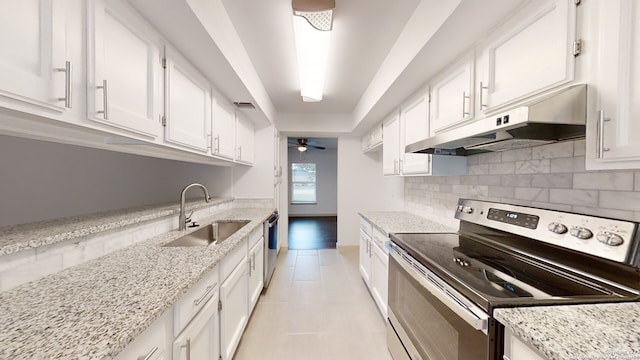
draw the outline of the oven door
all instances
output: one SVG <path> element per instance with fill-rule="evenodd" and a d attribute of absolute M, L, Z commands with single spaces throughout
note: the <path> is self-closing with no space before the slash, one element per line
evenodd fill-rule
<path fill-rule="evenodd" d="M 392 242 L 389 261 L 389 275 L 388 304 L 389 310 L 388 345 L 394 359 L 431 360 L 468 360 L 493 359 L 496 351 L 490 348 L 490 318 L 483 310 L 472 303 Z"/>

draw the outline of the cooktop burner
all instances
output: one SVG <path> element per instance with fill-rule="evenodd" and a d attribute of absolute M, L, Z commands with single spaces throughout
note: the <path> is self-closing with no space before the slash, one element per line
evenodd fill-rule
<path fill-rule="evenodd" d="M 546 304 L 608 302 L 638 300 L 638 272 L 635 267 L 592 254 L 590 248 L 583 252 L 556 245 L 557 239 L 552 236 L 547 242 L 521 235 L 535 235 L 553 230 L 540 226 L 546 219 L 543 214 L 518 207 L 517 211 L 507 205 L 505 210 L 496 208 L 499 204 L 492 203 L 484 208 L 478 207 L 477 202 L 471 202 L 476 208 L 464 208 L 464 199 L 458 211 L 464 216 L 459 233 L 400 233 L 391 235 L 392 242 L 433 272 L 470 299 L 489 311 L 496 307 L 503 307 Z M 513 232 L 485 226 L 497 223 Z M 570 246 L 588 245 L 593 247 L 599 245 L 583 241 Z M 466 221 L 474 211 L 478 221 Z M 612 257 L 610 253 L 605 252 L 605 257 Z M 633 258 L 626 256 L 624 263 Z M 573 239 L 564 239 L 569 244 Z M 581 225 L 590 223 L 582 220 Z"/>

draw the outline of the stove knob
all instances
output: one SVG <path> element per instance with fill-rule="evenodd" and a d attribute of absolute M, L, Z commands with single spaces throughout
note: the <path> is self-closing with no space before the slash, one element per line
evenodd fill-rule
<path fill-rule="evenodd" d="M 618 246 L 624 243 L 623 238 L 619 235 L 611 232 L 605 231 L 602 232 L 598 233 L 596 237 L 597 237 L 598 241 L 610 246 Z"/>
<path fill-rule="evenodd" d="M 582 227 L 572 227 L 570 231 L 570 234 L 575 237 L 579 239 L 584 240 L 590 239 L 593 235 L 592 231 L 586 228 Z"/>
<path fill-rule="evenodd" d="M 473 213 L 473 208 L 468 206 L 464 206 L 462 211 L 465 213 L 469 214 Z"/>
<path fill-rule="evenodd" d="M 464 207 L 462 206 L 464 205 L 458 205 L 457 208 L 457 212 L 462 212 Z"/>
<path fill-rule="evenodd" d="M 554 233 L 559 234 L 563 234 L 567 232 L 568 230 L 566 226 L 560 223 L 556 222 L 553 222 L 548 225 L 548 230 Z"/>

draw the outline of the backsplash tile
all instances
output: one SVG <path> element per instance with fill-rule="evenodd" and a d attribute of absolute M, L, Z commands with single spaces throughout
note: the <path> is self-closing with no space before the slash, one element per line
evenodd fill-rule
<path fill-rule="evenodd" d="M 630 220 L 640 221 L 640 171 L 585 171 L 585 140 L 579 140 L 501 152 L 480 154 L 467 157 L 468 175 L 462 176 L 405 177 L 405 210 L 453 226 L 457 226 L 457 220 L 453 219 L 453 211 L 459 198 L 468 198 L 502 202 Z"/>

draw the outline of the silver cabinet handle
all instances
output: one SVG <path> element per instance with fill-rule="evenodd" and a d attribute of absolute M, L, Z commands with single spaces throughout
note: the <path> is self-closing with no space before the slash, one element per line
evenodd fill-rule
<path fill-rule="evenodd" d="M 238 160 L 241 160 L 242 158 L 242 146 L 239 146 L 238 149 Z"/>
<path fill-rule="evenodd" d="M 215 153 L 219 153 L 220 151 L 220 136 L 218 135 L 217 134 L 214 138 L 214 151 Z"/>
<path fill-rule="evenodd" d="M 101 86 L 97 86 L 98 89 L 102 89 L 103 91 L 103 100 L 104 110 L 97 111 L 97 113 L 102 114 L 104 119 L 107 120 L 109 119 L 108 110 L 108 89 L 107 80 L 103 80 L 103 82 Z"/>
<path fill-rule="evenodd" d="M 397 172 L 397 159 L 394 159 L 394 165 L 393 174 L 396 174 Z"/>
<path fill-rule="evenodd" d="M 159 348 L 156 346 L 148 352 L 146 356 L 141 356 L 136 359 L 140 360 L 150 360 L 153 355 L 157 352 Z"/>
<path fill-rule="evenodd" d="M 192 339 L 188 338 L 185 345 L 181 345 L 181 348 L 186 348 L 186 360 L 190 360 L 191 358 L 191 340 Z"/>
<path fill-rule="evenodd" d="M 470 100 L 470 96 L 466 94 L 467 93 L 463 91 L 463 95 L 462 110 L 462 116 L 463 118 L 469 115 L 470 114 L 467 110 L 467 108 L 466 103 L 469 98 Z"/>
<path fill-rule="evenodd" d="M 215 287 L 215 285 L 212 285 L 207 287 L 205 293 L 198 299 L 194 301 L 194 306 L 198 306 L 208 295 Z"/>
<path fill-rule="evenodd" d="M 488 86 L 484 86 L 482 80 L 480 83 L 480 109 L 482 110 L 488 107 L 488 105 L 486 104 L 484 104 L 483 98 L 483 94 L 484 90 L 488 90 L 489 89 Z"/>
<path fill-rule="evenodd" d="M 72 75 L 71 62 L 66 60 L 64 68 L 55 68 L 54 71 L 63 72 L 65 73 L 65 90 L 64 97 L 58 99 L 58 101 L 64 101 L 66 108 L 72 108 L 71 85 Z"/>
<path fill-rule="evenodd" d="M 256 255 L 254 252 L 252 255 L 252 262 L 251 266 L 253 271 L 255 271 L 256 268 L 255 265 L 256 260 L 255 262 Z"/>
<path fill-rule="evenodd" d="M 599 115 L 596 138 L 597 138 L 596 144 L 597 158 L 602 159 L 605 151 L 609 151 L 610 149 L 604 147 L 604 132 L 605 122 L 610 121 L 610 118 L 606 118 L 604 110 L 600 110 Z"/>
<path fill-rule="evenodd" d="M 398 162 L 398 174 L 400 174 L 403 170 L 403 159 L 399 159 Z"/>
<path fill-rule="evenodd" d="M 212 136 L 213 135 L 209 134 L 207 136 L 207 151 L 213 151 Z"/>

